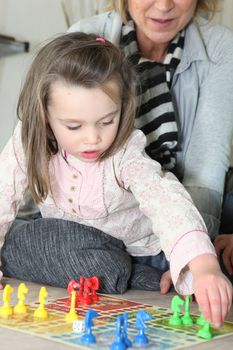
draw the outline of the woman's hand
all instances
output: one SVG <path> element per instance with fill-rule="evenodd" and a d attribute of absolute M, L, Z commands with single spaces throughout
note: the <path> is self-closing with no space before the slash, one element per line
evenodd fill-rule
<path fill-rule="evenodd" d="M 192 260 L 189 264 L 190 270 L 192 271 L 194 280 L 193 283 L 193 287 L 195 295 L 196 300 L 201 310 L 206 321 L 211 323 L 215 325 L 215 327 L 220 327 L 226 318 L 228 313 L 230 310 L 232 302 L 232 286 L 230 282 L 224 275 L 221 271 L 220 267 L 216 258 L 214 255 L 204 254 L 199 256 Z"/>
<path fill-rule="evenodd" d="M 233 275 L 233 234 L 221 234 L 215 239 L 214 244 L 218 257 L 220 257 L 220 256 L 222 252 L 222 256 L 223 262 L 229 275 Z"/>
<path fill-rule="evenodd" d="M 0 290 L 3 289 L 3 285 L 1 284 L 1 280 L 3 276 L 2 272 L 0 270 Z"/>

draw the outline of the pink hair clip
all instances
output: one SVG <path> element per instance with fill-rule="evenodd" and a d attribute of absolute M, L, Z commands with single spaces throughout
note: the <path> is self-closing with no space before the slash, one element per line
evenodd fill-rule
<path fill-rule="evenodd" d="M 96 42 L 100 42 L 104 43 L 107 41 L 102 37 L 98 37 L 97 39 L 96 37 Z"/>

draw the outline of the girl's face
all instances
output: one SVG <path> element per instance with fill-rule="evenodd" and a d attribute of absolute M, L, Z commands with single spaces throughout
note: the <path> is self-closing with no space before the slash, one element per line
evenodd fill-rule
<path fill-rule="evenodd" d="M 161 44 L 168 45 L 171 40 L 175 37 L 178 32 L 184 28 L 189 21 L 193 18 L 197 4 L 197 0 L 128 0 L 128 10 L 136 26 L 136 28 L 139 44 L 149 40 L 156 45 Z"/>
<path fill-rule="evenodd" d="M 121 110 L 121 104 L 120 93 L 117 84 L 113 81 L 106 84 L 111 90 L 117 98 L 113 101 L 109 95 L 99 88 L 86 88 L 81 86 L 67 85 L 59 81 L 52 84 L 50 95 L 50 101 L 48 106 L 49 118 L 49 122 L 59 146 L 68 153 L 85 162 L 94 162 L 98 160 L 101 154 L 108 150 L 114 141 L 117 133 L 120 120 Z"/>

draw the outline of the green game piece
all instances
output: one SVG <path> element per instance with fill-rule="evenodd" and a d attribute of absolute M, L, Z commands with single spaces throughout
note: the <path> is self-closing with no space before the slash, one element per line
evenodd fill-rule
<path fill-rule="evenodd" d="M 197 333 L 198 336 L 205 339 L 209 340 L 212 339 L 213 336 L 210 330 L 210 323 L 209 323 L 205 321 L 204 325 L 203 326 Z"/>
<path fill-rule="evenodd" d="M 198 325 L 204 325 L 206 321 L 205 320 L 200 308 L 201 307 L 198 307 L 199 313 L 200 311 L 200 316 L 197 318 L 196 323 Z"/>
<path fill-rule="evenodd" d="M 185 312 L 183 317 L 181 317 L 182 323 L 182 324 L 187 325 L 193 325 L 193 321 L 190 314 L 189 309 L 190 311 L 190 297 L 191 296 L 187 295 L 185 301 Z"/>
<path fill-rule="evenodd" d="M 180 309 L 179 305 L 184 305 L 184 300 L 179 296 L 177 295 L 172 298 L 171 306 L 171 310 L 174 312 L 172 317 L 169 320 L 169 325 L 181 325 L 182 323 L 180 316 L 179 318 Z"/>

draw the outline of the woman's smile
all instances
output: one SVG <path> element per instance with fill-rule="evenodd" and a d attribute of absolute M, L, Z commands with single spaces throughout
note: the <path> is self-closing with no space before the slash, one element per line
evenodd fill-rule
<path fill-rule="evenodd" d="M 151 18 L 150 20 L 152 23 L 161 27 L 166 27 L 170 25 L 170 24 L 174 22 L 175 19 L 173 18 L 169 19 L 155 18 Z"/>

